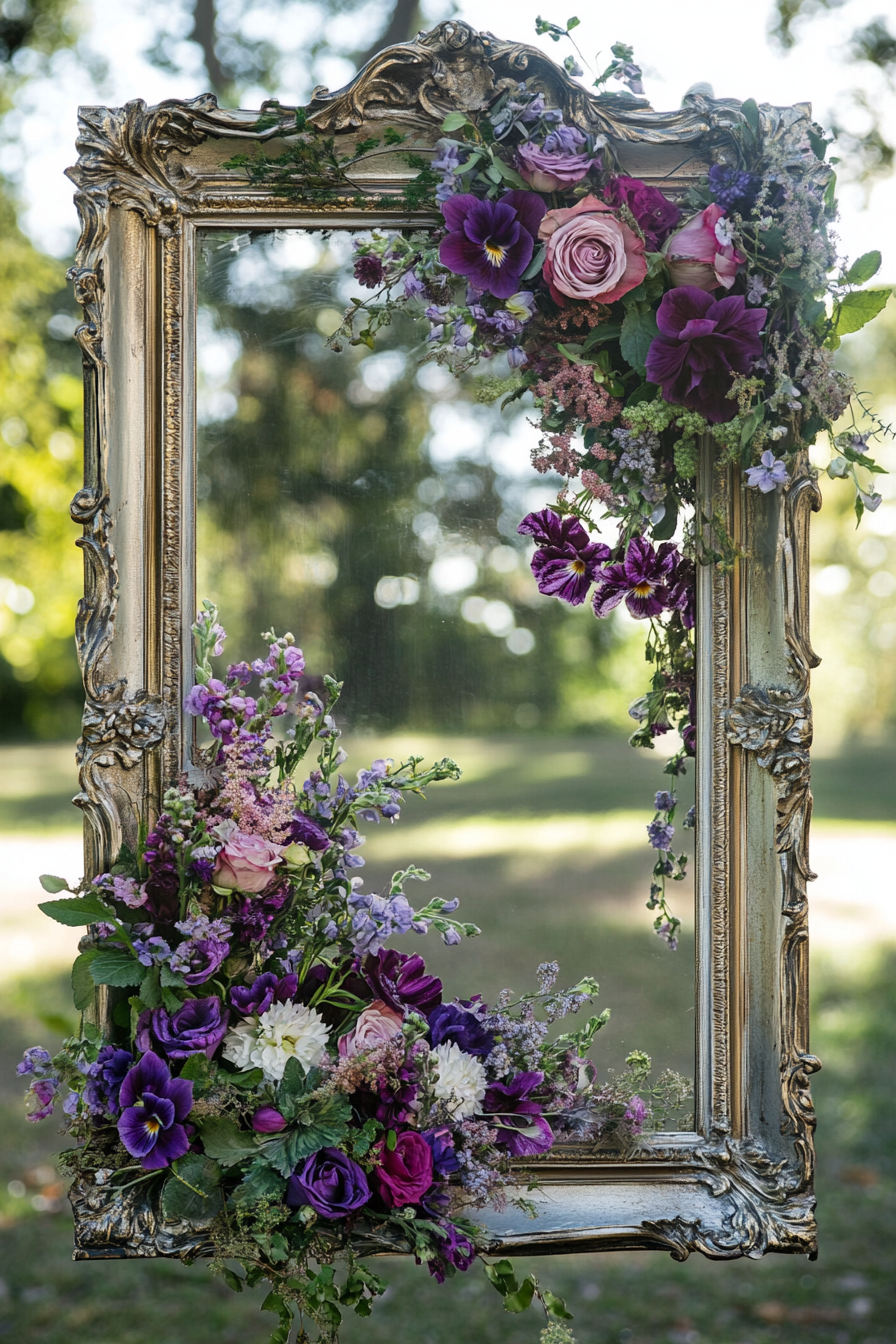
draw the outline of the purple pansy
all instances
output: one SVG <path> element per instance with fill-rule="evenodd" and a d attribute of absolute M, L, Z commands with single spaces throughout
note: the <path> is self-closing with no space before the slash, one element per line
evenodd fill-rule
<path fill-rule="evenodd" d="M 629 543 L 624 562 L 606 566 L 599 577 L 593 600 L 594 613 L 599 618 L 605 617 L 624 599 L 630 614 L 639 619 L 656 617 L 669 606 L 670 592 L 668 585 L 672 582 L 679 557 L 675 544 L 663 542 L 656 551 L 645 537 L 635 536 Z"/>
<path fill-rule="evenodd" d="M 591 584 L 598 579 L 603 563 L 610 558 L 610 549 L 603 543 L 591 541 L 579 520 L 570 516 L 562 517 L 549 507 L 527 515 L 518 526 L 518 533 L 534 537 L 539 546 L 531 560 L 531 568 L 540 593 L 554 595 L 572 605 L 580 605 L 584 602 Z"/>
<path fill-rule="evenodd" d="M 484 1027 L 476 1011 L 458 1004 L 440 1004 L 429 1015 L 430 1039 L 434 1048 L 443 1043 L 455 1044 L 466 1054 L 477 1056 L 488 1056 L 494 1047 L 495 1036 Z"/>
<path fill-rule="evenodd" d="M 495 1083 L 487 1089 L 482 1106 L 483 1113 L 495 1117 L 495 1126 L 498 1130 L 497 1144 L 514 1156 L 529 1156 L 547 1151 L 553 1145 L 554 1137 L 550 1126 L 542 1114 L 542 1104 L 532 1099 L 532 1095 L 544 1082 L 544 1074 L 540 1072 L 520 1072 L 507 1084 Z"/>
<path fill-rule="evenodd" d="M 469 193 L 455 195 L 442 202 L 441 209 L 450 231 L 440 244 L 439 256 L 442 265 L 456 274 L 468 277 L 480 289 L 502 299 L 509 298 L 518 289 L 520 280 L 532 257 L 539 226 L 546 212 L 546 204 L 536 193 L 523 190 L 513 190 L 504 193 L 498 201 L 481 200 Z"/>
<path fill-rule="evenodd" d="M 767 310 L 763 308 L 748 309 L 743 295 L 729 295 L 719 300 L 695 286 L 682 286 L 665 293 L 657 312 L 659 334 L 652 342 L 646 360 L 647 380 L 661 386 L 664 399 L 673 404 L 682 404 L 699 413 L 712 423 L 731 421 L 737 411 L 736 403 L 728 397 L 734 373 L 748 373 L 763 351 L 759 335 L 765 325 Z"/>
<path fill-rule="evenodd" d="M 173 1013 L 164 1008 L 146 1009 L 140 1014 L 135 1040 L 138 1050 L 150 1052 L 155 1044 L 170 1059 L 181 1060 L 202 1052 L 210 1059 L 228 1031 L 229 1012 L 216 995 L 205 998 L 189 1000 Z"/>
<path fill-rule="evenodd" d="M 361 970 L 375 997 L 401 1013 L 407 1006 L 426 1016 L 442 1002 L 442 983 L 440 979 L 426 973 L 424 959 L 418 955 L 408 955 L 393 949 L 381 949 L 376 956 L 367 956 Z"/>
<path fill-rule="evenodd" d="M 190 1141 L 183 1123 L 193 1106 L 193 1082 L 171 1077 L 169 1067 L 155 1053 L 147 1052 L 136 1066 L 129 1071 L 121 1085 L 119 1097 L 122 1113 L 117 1126 L 123 1144 L 131 1155 L 140 1159 L 145 1170 L 162 1169 L 188 1151 Z"/>

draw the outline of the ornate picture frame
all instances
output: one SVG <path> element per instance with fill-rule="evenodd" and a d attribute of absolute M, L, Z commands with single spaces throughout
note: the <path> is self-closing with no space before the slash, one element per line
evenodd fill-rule
<path fill-rule="evenodd" d="M 658 1135 L 649 1150 L 628 1158 L 573 1145 L 533 1163 L 541 1188 L 535 1221 L 511 1209 L 485 1215 L 497 1251 L 535 1253 L 632 1248 L 729 1258 L 779 1252 L 814 1254 L 813 1113 L 808 1080 L 820 1063 L 809 1053 L 807 909 L 810 739 L 809 670 L 818 662 L 808 642 L 808 524 L 821 499 L 805 458 L 783 493 L 746 494 L 735 472 L 718 473 L 705 446 L 698 486 L 707 516 L 723 519 L 742 555 L 729 571 L 705 567 L 700 574 L 698 640 L 697 1078 L 695 1131 Z M 83 232 L 71 278 L 86 318 L 78 333 L 85 375 L 85 484 L 72 503 L 72 518 L 84 528 L 85 588 L 76 627 L 87 702 L 78 755 L 88 874 L 106 870 L 124 841 L 136 841 L 135 816 L 152 816 L 167 784 L 193 765 L 181 708 L 186 691 L 194 610 L 195 240 L 199 228 L 425 226 L 432 216 L 406 209 L 398 190 L 410 174 L 398 155 L 379 157 L 362 182 L 371 204 L 344 195 L 323 207 L 283 197 L 222 166 L 238 152 L 288 137 L 295 110 L 268 103 L 260 113 L 222 110 L 208 94 L 190 101 L 82 109 L 75 181 Z M 609 137 L 623 165 L 675 198 L 700 177 L 744 114 L 739 103 L 692 93 L 679 111 L 665 114 L 588 93 L 535 48 L 499 40 L 454 21 L 379 54 L 340 92 L 316 91 L 307 112 L 313 124 L 351 147 L 387 118 L 425 147 L 435 145 L 446 113 L 478 111 L 519 78 L 536 78 L 569 123 Z M 75 1185 L 76 1258 L 203 1254 L 202 1228 L 168 1224 L 139 1194 L 110 1201 L 102 1186 Z M 807 147 L 810 109 L 760 107 L 760 134 L 807 174 L 826 171 Z"/>

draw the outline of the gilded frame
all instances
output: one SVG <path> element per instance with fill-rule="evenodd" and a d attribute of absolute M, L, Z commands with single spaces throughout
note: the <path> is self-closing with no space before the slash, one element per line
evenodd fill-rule
<path fill-rule="evenodd" d="M 697 1079 L 695 1132 L 659 1135 L 650 1153 L 632 1158 L 570 1146 L 538 1163 L 540 1213 L 534 1222 L 511 1210 L 487 1215 L 496 1251 L 536 1253 L 634 1248 L 725 1258 L 783 1252 L 814 1254 L 813 1112 L 808 1079 L 820 1066 L 808 1046 L 807 927 L 810 708 L 809 671 L 818 662 L 808 642 L 808 521 L 821 499 L 805 457 L 783 494 L 760 495 L 714 469 L 707 445 L 699 474 L 706 509 L 721 515 L 744 554 L 730 573 L 705 568 L 700 575 L 698 641 Z M 322 210 L 287 203 L 220 166 L 238 150 L 287 135 L 295 110 L 265 105 L 267 129 L 257 130 L 258 113 L 223 110 L 207 95 L 191 100 L 81 110 L 75 182 L 83 232 L 71 278 L 86 318 L 76 334 L 83 351 L 86 407 L 85 484 L 72 503 L 72 518 L 84 528 L 85 586 L 76 632 L 87 700 L 78 754 L 87 872 L 101 872 L 135 831 L 134 812 L 153 813 L 165 784 L 191 765 L 181 715 L 193 611 L 193 331 L 192 258 L 196 230 L 202 226 L 422 224 L 429 217 L 381 204 L 409 172 L 398 159 L 386 159 L 366 183 L 379 200 L 369 211 L 346 199 Z M 568 120 L 609 137 L 626 168 L 675 196 L 706 170 L 744 116 L 739 103 L 691 93 L 680 111 L 664 114 L 588 94 L 536 48 L 503 42 L 454 21 L 379 54 L 341 91 L 316 90 L 308 111 L 316 125 L 351 144 L 386 118 L 431 145 L 447 112 L 481 109 L 509 83 L 534 75 Z M 101 1185 L 75 1187 L 76 1258 L 202 1254 L 208 1245 L 201 1228 L 168 1225 L 138 1194 L 111 1202 Z M 760 107 L 760 133 L 805 177 L 828 173 L 808 149 L 809 107 Z"/>

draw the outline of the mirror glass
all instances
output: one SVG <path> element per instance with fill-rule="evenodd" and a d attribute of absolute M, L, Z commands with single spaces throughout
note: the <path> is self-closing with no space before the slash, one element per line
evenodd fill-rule
<path fill-rule="evenodd" d="M 593 974 L 613 1015 L 593 1047 L 598 1071 L 622 1067 L 631 1048 L 647 1050 L 658 1072 L 667 1067 L 694 1075 L 693 881 L 674 885 L 674 900 L 685 927 L 676 953 L 655 936 L 646 902 L 655 857 L 646 840 L 655 791 L 668 787 L 661 751 L 633 751 L 626 742 L 627 706 L 649 686 L 642 626 L 621 607 L 604 621 L 539 593 L 527 563 L 533 547 L 516 529 L 522 516 L 552 501 L 561 481 L 535 473 L 529 456 L 538 439 L 529 396 L 503 410 L 475 399 L 482 375 L 501 373 L 497 359 L 459 380 L 426 357 L 429 322 L 402 317 L 378 335 L 376 350 L 348 345 L 337 354 L 326 343 L 352 296 L 370 297 L 353 277 L 350 233 L 202 230 L 197 259 L 197 596 L 217 601 L 229 638 L 225 661 L 259 656 L 261 630 L 292 631 L 305 652 L 309 690 L 326 671 L 346 683 L 337 715 L 346 734 L 347 778 L 379 756 L 451 755 L 464 770 L 461 781 L 434 786 L 425 802 L 411 798 L 397 826 L 369 826 L 362 875 L 369 890 L 379 890 L 394 870 L 414 861 L 434 875 L 428 894 L 462 899 L 458 916 L 480 924 L 484 937 L 446 948 L 436 933 L 404 940 L 444 979 L 450 997 L 534 989 L 537 964 L 557 959 L 564 985 Z M 693 800 L 693 767 L 678 783 L 677 844 L 691 845 L 679 822 Z M 615 541 L 615 526 L 608 520 L 604 540 Z"/>

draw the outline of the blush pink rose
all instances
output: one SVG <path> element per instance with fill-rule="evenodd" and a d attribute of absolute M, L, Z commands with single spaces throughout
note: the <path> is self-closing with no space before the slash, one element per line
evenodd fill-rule
<path fill-rule="evenodd" d="M 236 830 L 230 836 L 218 856 L 212 879 L 213 885 L 227 889 L 234 889 L 249 893 L 258 893 L 268 886 L 275 870 L 282 860 L 283 846 L 271 843 L 258 836 Z"/>
<path fill-rule="evenodd" d="M 563 306 L 565 297 L 590 301 L 613 302 L 642 282 L 647 272 L 644 242 L 634 231 L 617 218 L 609 206 L 590 194 L 573 207 L 548 211 L 539 227 L 539 237 L 547 243 L 543 273 L 555 300 Z"/>
<path fill-rule="evenodd" d="M 577 185 L 589 172 L 595 161 L 594 156 L 589 154 L 574 154 L 551 152 L 539 148 L 530 141 L 520 145 L 517 151 L 518 166 L 520 174 L 534 190 L 541 192 L 552 192 Z"/>
<path fill-rule="evenodd" d="M 384 1043 L 402 1032 L 403 1016 L 381 1000 L 375 998 L 361 1013 L 353 1029 L 339 1039 L 338 1050 L 341 1057 L 346 1058 Z"/>
<path fill-rule="evenodd" d="M 687 221 L 685 225 L 669 237 L 662 250 L 674 287 L 693 286 L 710 293 L 720 287 L 727 290 L 732 287 L 739 267 L 747 259 L 730 244 L 722 245 L 716 234 L 716 226 L 725 213 L 718 204 L 714 203 Z"/>

